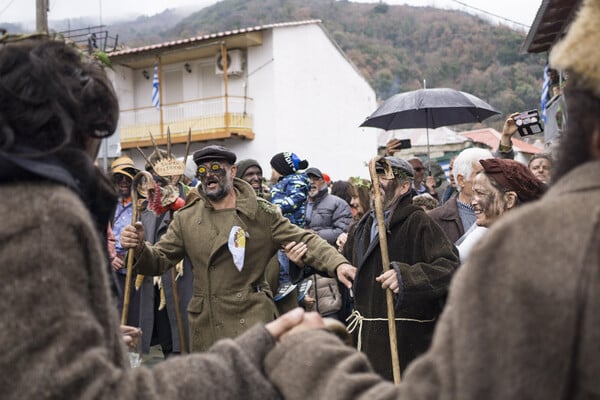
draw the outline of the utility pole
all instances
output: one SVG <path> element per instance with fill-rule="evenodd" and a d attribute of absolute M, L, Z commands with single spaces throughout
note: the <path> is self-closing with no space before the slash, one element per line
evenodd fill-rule
<path fill-rule="evenodd" d="M 47 0 L 36 0 L 36 31 L 41 32 L 48 33 L 48 29 L 47 12 L 48 11 Z"/>

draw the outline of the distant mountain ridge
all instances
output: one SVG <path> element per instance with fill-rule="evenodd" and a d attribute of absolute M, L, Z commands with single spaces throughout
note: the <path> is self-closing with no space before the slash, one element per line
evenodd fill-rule
<path fill-rule="evenodd" d="M 538 108 L 545 60 L 543 55 L 520 54 L 520 49 L 526 34 L 508 27 L 495 25 L 482 18 L 460 11 L 379 3 L 353 3 L 348 1 L 316 0 L 223 0 L 183 17 L 172 9 L 150 17 L 139 17 L 135 20 L 111 24 L 107 27 L 112 35 L 118 34 L 120 43 L 133 47 L 250 26 L 319 18 L 330 34 L 375 89 L 378 99 L 383 100 L 397 93 L 421 88 L 425 79 L 427 87 L 450 87 L 471 93 L 483 99 L 503 113 L 495 119 L 494 128 L 500 129 L 504 117 L 511 112 Z"/>
<path fill-rule="evenodd" d="M 374 88 L 379 99 L 383 100 L 396 93 L 421 88 L 425 79 L 427 87 L 450 87 L 471 93 L 486 100 L 504 114 L 496 118 L 495 128 L 500 128 L 505 115 L 514 112 L 538 107 L 545 59 L 540 55 L 521 54 L 520 49 L 526 33 L 503 26 L 494 25 L 479 17 L 459 11 L 378 3 L 354 3 L 347 1 L 315 0 L 224 0 L 190 15 L 169 28 L 160 32 L 163 41 L 258 25 L 309 19 L 320 19 L 331 35 Z M 157 41 L 145 41 L 143 37 L 138 36 L 130 39 L 145 44 Z"/>

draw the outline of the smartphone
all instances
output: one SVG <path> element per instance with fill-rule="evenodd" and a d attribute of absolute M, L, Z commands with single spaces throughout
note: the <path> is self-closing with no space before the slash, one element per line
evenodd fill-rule
<path fill-rule="evenodd" d="M 394 150 L 398 150 L 411 148 L 411 140 L 409 139 L 396 139 L 400 142 L 395 146 L 394 145 Z"/>
<path fill-rule="evenodd" d="M 533 110 L 525 111 L 518 114 L 517 116 L 513 117 L 518 130 L 521 136 L 534 135 L 543 132 L 543 126 L 542 126 L 538 110 Z"/>

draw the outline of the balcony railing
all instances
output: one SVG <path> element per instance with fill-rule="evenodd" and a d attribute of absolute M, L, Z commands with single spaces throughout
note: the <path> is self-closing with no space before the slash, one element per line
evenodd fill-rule
<path fill-rule="evenodd" d="M 237 135 L 250 139 L 254 138 L 252 114 L 251 110 L 252 99 L 246 97 L 234 96 L 226 97 L 222 96 L 181 102 L 162 105 L 160 110 L 153 107 L 149 107 L 121 110 L 120 119 L 120 139 L 122 148 L 129 148 L 137 146 L 147 146 L 151 145 L 150 132 L 158 144 L 163 144 L 166 140 L 167 127 L 171 134 L 171 143 L 181 143 L 187 140 L 188 132 L 191 128 L 192 134 L 192 141 L 198 141 L 225 138 Z M 161 112 L 162 110 L 162 128 L 161 125 Z"/>

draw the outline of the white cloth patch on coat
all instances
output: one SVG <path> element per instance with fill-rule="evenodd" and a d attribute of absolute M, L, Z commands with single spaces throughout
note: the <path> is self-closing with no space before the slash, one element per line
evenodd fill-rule
<path fill-rule="evenodd" d="M 246 242 L 246 233 L 242 227 L 238 226 L 233 226 L 230 232 L 228 243 L 229 250 L 232 255 L 234 264 L 241 273 L 244 265 L 244 261 Z"/>

